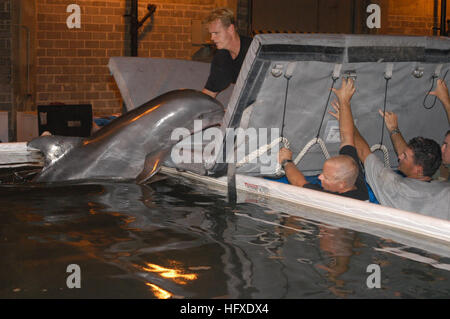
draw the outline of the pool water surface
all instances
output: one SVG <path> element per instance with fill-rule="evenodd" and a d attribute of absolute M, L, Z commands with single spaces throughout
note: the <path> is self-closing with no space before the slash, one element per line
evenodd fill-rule
<path fill-rule="evenodd" d="M 81 184 L 64 183 L 49 185 L 29 184 L 0 186 L 0 298 L 288 298 L 450 298 L 450 258 L 369 234 L 291 215 L 282 210 L 272 210 L 254 203 L 239 203 L 234 207 L 229 205 L 224 195 L 197 184 L 180 179 L 168 178 L 147 186 L 121 182 L 92 182 Z M 73 287 L 74 282 L 80 284 L 80 288 Z M 75 272 L 69 265 L 78 267 Z"/>

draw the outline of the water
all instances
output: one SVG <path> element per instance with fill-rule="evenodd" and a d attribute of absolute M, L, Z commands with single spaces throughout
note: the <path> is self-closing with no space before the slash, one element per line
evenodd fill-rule
<path fill-rule="evenodd" d="M 450 258 L 366 233 L 338 227 L 288 214 L 283 209 L 271 210 L 266 206 L 248 202 L 230 208 L 223 194 L 183 179 L 169 178 L 148 186 L 141 186 L 130 183 L 100 183 L 44 185 L 0 185 L 0 298 L 9 298 L 450 298 Z M 73 273 L 66 270 L 71 263 L 79 266 L 81 288 L 68 289 L 67 280 Z M 368 288 L 367 281 L 374 283 L 373 271 L 367 272 L 367 267 L 372 264 L 380 265 L 380 288 Z"/>

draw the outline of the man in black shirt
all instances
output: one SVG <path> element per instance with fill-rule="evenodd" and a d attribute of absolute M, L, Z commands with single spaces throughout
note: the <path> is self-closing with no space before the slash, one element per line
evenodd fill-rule
<path fill-rule="evenodd" d="M 361 164 L 355 147 L 353 125 L 349 125 L 345 126 L 345 118 L 341 116 L 340 127 L 340 133 L 341 141 L 339 155 L 331 158 L 326 161 L 323 166 L 322 172 L 319 176 L 322 186 L 309 183 L 301 172 L 292 161 L 292 152 L 286 148 L 282 148 L 279 153 L 279 161 L 285 171 L 288 180 L 290 184 L 311 189 L 327 192 L 365 201 L 369 199 L 368 191 L 364 180 L 363 169 Z M 355 91 L 354 84 L 343 80 L 340 90 L 332 89 L 338 98 L 340 104 L 349 103 L 351 98 Z"/>
<path fill-rule="evenodd" d="M 211 38 L 218 50 L 216 52 L 211 63 L 210 74 L 206 84 L 202 92 L 207 94 L 215 98 L 217 94 L 228 87 L 231 83 L 235 83 L 239 74 L 244 59 L 252 40 L 251 38 L 241 36 L 237 33 L 233 13 L 230 9 L 224 8 L 220 8 L 215 10 L 207 17 L 206 21 Z"/>

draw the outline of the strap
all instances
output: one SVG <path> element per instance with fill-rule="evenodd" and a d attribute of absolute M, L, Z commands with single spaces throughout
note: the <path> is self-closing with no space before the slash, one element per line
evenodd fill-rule
<path fill-rule="evenodd" d="M 437 96 L 434 96 L 433 102 L 431 106 L 427 106 L 426 103 L 426 101 L 430 94 L 429 94 L 432 90 L 434 86 L 435 82 L 435 81 L 439 76 L 441 72 L 443 64 L 438 64 L 435 70 L 435 71 L 432 76 L 432 83 L 430 88 L 426 94 L 424 99 L 423 102 L 423 107 L 426 109 L 432 109 L 434 106 L 436 102 L 437 98 Z M 446 77 L 449 70 L 447 70 L 442 79 L 445 80 Z"/>
<path fill-rule="evenodd" d="M 387 63 L 384 75 L 385 81 L 386 79 L 385 86 L 385 92 L 383 110 L 383 114 L 385 115 L 386 109 L 387 100 L 388 84 L 389 80 L 392 78 L 393 64 L 391 63 Z M 382 119 L 381 136 L 380 145 L 383 145 L 384 132 L 385 120 L 385 116 L 384 117 L 383 115 Z"/>
<path fill-rule="evenodd" d="M 289 62 L 287 66 L 286 71 L 284 76 L 288 79 L 290 79 L 292 77 L 294 70 L 296 66 L 296 62 Z"/>
<path fill-rule="evenodd" d="M 341 68 L 342 68 L 342 64 L 335 64 L 334 69 L 332 74 L 332 78 L 333 80 L 337 80 L 340 76 Z"/>
<path fill-rule="evenodd" d="M 439 78 L 442 70 L 443 64 L 438 64 L 435 69 L 433 76 L 435 78 Z"/>
<path fill-rule="evenodd" d="M 392 78 L 392 76 L 394 64 L 392 63 L 388 63 L 387 62 L 385 71 L 384 76 L 384 77 L 387 81 L 388 80 Z"/>

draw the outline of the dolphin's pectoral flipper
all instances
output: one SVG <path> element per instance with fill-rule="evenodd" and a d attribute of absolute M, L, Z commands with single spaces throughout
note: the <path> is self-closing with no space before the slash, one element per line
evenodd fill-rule
<path fill-rule="evenodd" d="M 158 173 L 162 164 L 163 164 L 166 157 L 170 152 L 172 148 L 160 150 L 156 152 L 151 153 L 146 156 L 143 169 L 140 174 L 136 178 L 136 184 L 147 184 L 154 175 Z"/>
<path fill-rule="evenodd" d="M 165 180 L 169 178 L 168 176 L 161 173 L 157 173 L 147 179 L 143 182 L 137 184 L 144 186 L 147 186 L 154 183 Z"/>

